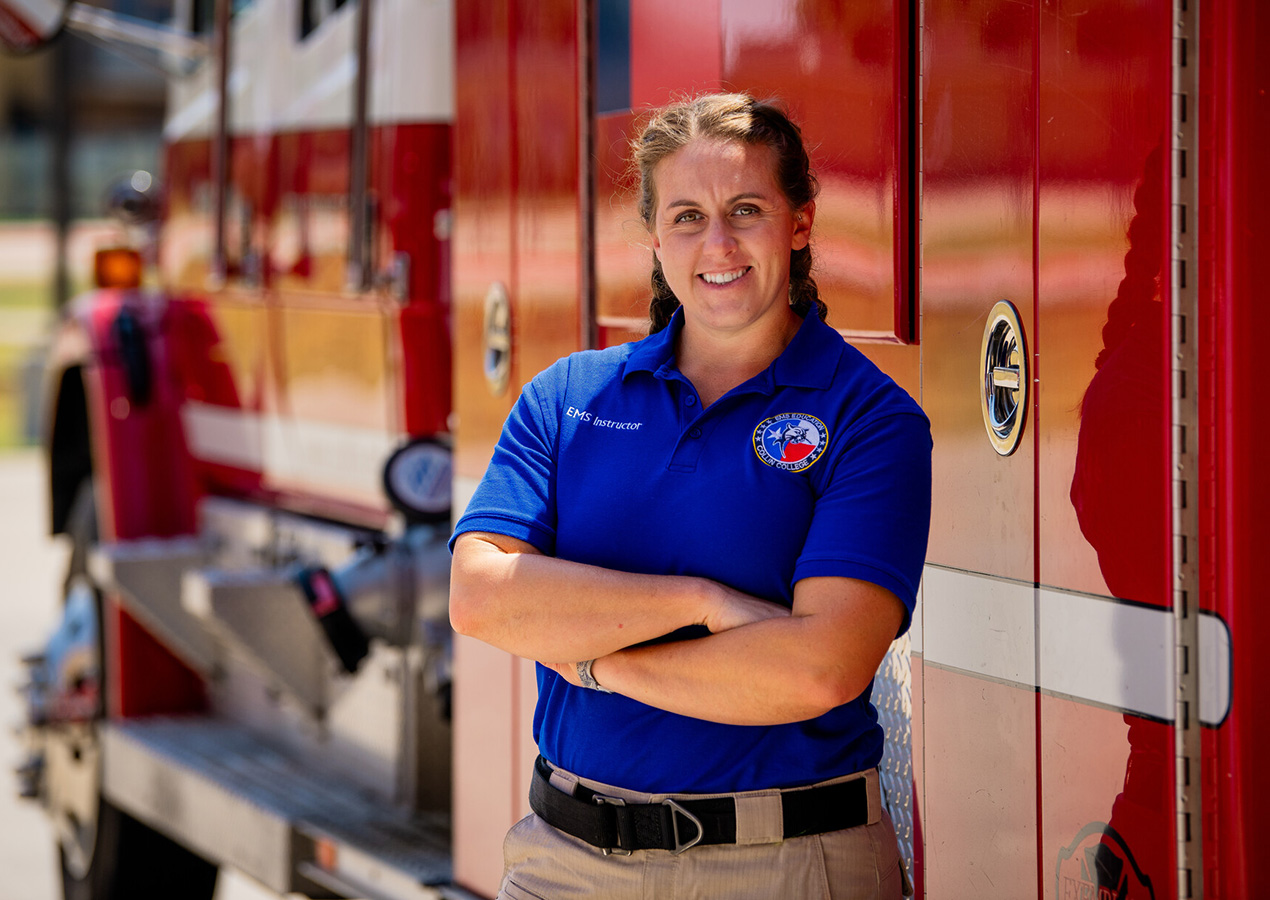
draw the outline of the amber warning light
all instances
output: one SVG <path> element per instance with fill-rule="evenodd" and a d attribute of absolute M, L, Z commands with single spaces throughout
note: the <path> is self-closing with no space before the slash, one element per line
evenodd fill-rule
<path fill-rule="evenodd" d="M 136 288 L 141 284 L 142 264 L 140 255 L 136 250 L 120 247 L 98 250 L 95 255 L 94 273 L 96 286 L 103 288 Z"/>

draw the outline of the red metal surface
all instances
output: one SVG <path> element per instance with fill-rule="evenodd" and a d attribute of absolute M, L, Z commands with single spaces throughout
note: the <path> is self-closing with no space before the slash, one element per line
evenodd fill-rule
<path fill-rule="evenodd" d="M 621 319 L 642 319 L 646 312 L 649 249 L 632 202 L 627 143 L 643 109 L 704 90 L 737 89 L 785 101 L 814 147 L 813 162 L 823 189 L 818 201 L 815 241 L 817 281 L 836 328 L 865 341 L 914 339 L 909 249 L 915 224 L 908 212 L 912 185 L 909 156 L 909 7 L 905 2 L 846 6 L 826 0 L 758 3 L 730 0 L 692 5 L 636 0 L 631 5 L 631 102 L 634 113 L 605 114 L 597 123 L 597 298 L 601 326 L 618 328 L 613 339 L 625 339 Z"/>
<path fill-rule="evenodd" d="M 985 433 L 980 407 L 981 342 L 990 309 L 1003 298 L 1016 306 L 1030 353 L 1035 354 L 1033 244 L 1035 221 L 1037 7 L 1032 3 L 975 1 L 927 3 L 923 12 L 921 268 L 922 403 L 932 423 L 934 490 L 929 562 L 1029 584 L 1035 580 L 1035 423 L 1031 420 L 1013 456 L 998 456 Z M 925 791 L 921 804 L 925 887 L 929 896 L 1034 896 L 1041 892 L 1038 702 L 1033 690 L 939 669 L 926 660 L 923 669 L 923 743 Z M 923 598 L 927 610 L 952 600 L 927 587 Z M 1012 611 L 1018 622 L 1030 621 L 1032 609 Z M 1012 603 L 1026 603 L 1027 592 L 1014 591 Z"/>
<path fill-rule="evenodd" d="M 457 486 L 480 477 L 515 393 L 492 398 L 484 378 L 482 329 L 484 298 L 492 283 L 500 282 L 513 298 L 518 295 L 514 217 L 518 179 L 511 151 L 516 130 L 511 104 L 517 70 L 515 63 L 516 34 L 512 0 L 456 5 L 456 74 L 454 286 L 455 320 L 455 404 L 462 418 L 456 433 L 455 468 Z M 514 728 L 527 725 L 518 716 L 512 689 L 514 660 L 478 642 L 458 639 L 454 648 L 453 862 L 456 881 L 488 897 L 498 893 L 502 838 L 517 809 Z"/>
<path fill-rule="evenodd" d="M 982 365 L 981 340 L 989 311 L 999 299 L 1013 302 L 1026 331 L 1034 323 L 1033 253 L 1035 137 L 1034 6 L 977 0 L 970 2 L 933 2 L 925 9 L 924 40 L 922 251 L 921 300 L 922 316 L 923 404 L 931 419 L 934 441 L 934 504 L 928 562 L 1030 582 L 1035 576 L 1033 539 L 1035 464 L 1032 422 L 1012 457 L 998 457 L 985 435 L 978 390 L 972 386 Z"/>
<path fill-rule="evenodd" d="M 909 121 L 909 6 L 901 1 L 846 5 L 826 0 L 757 4 L 740 0 L 722 0 L 725 83 L 762 97 L 775 96 L 787 102 L 813 148 L 815 169 L 822 188 L 817 207 L 814 242 L 817 282 L 836 328 L 866 340 L 910 340 L 910 288 L 907 246 L 911 171 L 908 157 Z"/>
<path fill-rule="evenodd" d="M 67 328 L 84 328 L 96 363 L 84 369 L 94 456 L 94 474 L 102 539 L 107 541 L 188 534 L 194 529 L 194 504 L 199 492 L 184 444 L 178 413 L 181 398 L 170 373 L 171 349 L 164 340 L 163 304 L 143 300 L 133 292 L 101 291 L 80 319 L 69 322 Z M 202 680 L 170 654 L 108 595 L 105 610 L 107 710 L 113 717 L 198 710 L 206 704 Z M 151 374 L 149 398 L 130 392 L 114 327 L 123 308 L 135 316 L 145 334 Z"/>
<path fill-rule="evenodd" d="M 456 403 L 462 417 L 455 462 L 460 488 L 481 474 L 519 386 L 559 357 L 581 347 L 582 228 L 580 206 L 578 5 L 570 0 L 458 5 L 455 223 Z M 527 812 L 528 781 L 535 753 L 529 728 L 536 692 L 532 665 L 465 641 L 456 643 L 455 743 L 462 748 L 454 761 L 455 871 L 457 880 L 481 893 L 496 894 L 501 870 L 501 838 L 507 827 Z M 493 283 L 502 283 L 511 301 L 513 333 L 510 384 L 505 394 L 492 395 L 483 371 L 484 300 Z"/>
<path fill-rule="evenodd" d="M 922 876 L 928 897 L 1025 897 L 1037 895 L 1037 747 L 1034 723 L 1035 698 L 1030 690 L 973 678 L 925 664 L 922 677 L 923 741 L 921 750 L 925 793 L 918 798 L 923 843 Z"/>
<path fill-rule="evenodd" d="M 1059 0 L 1040 11 L 1036 347 L 1039 353 L 1037 511 L 1038 580 L 1044 585 L 1114 597 L 1163 608 L 1171 606 L 1170 395 L 1167 267 L 1170 186 L 1165 144 L 1169 127 L 1171 3 L 1161 1 L 1129 8 L 1084 0 Z M 1173 732 L 1169 725 L 1044 696 L 1039 706 L 1042 886 L 1045 897 L 1060 898 L 1102 886 L 1131 897 L 1174 895 Z M 1100 884 L 1079 859 L 1094 847 L 1113 861 Z M 1127 655 L 1120 662 L 1091 658 L 1087 665 L 1135 665 Z"/>
<path fill-rule="evenodd" d="M 678 0 L 630 0 L 631 108 L 640 109 L 663 105 L 676 95 L 727 88 L 724 38 L 720 15 L 724 0 L 698 0 L 689 4 Z"/>
<path fill-rule="evenodd" d="M 168 221 L 164 224 L 164 276 L 189 307 L 186 323 L 204 323 L 173 335 L 182 345 L 179 373 L 188 398 L 291 421 L 339 424 L 417 435 L 446 433 L 449 428 L 451 377 L 448 262 L 450 126 L 424 123 L 399 123 L 371 129 L 373 262 L 379 286 L 370 296 L 347 292 L 349 134 L 335 130 L 241 137 L 233 139 L 228 229 L 229 283 L 224 290 L 208 290 L 212 209 L 205 202 L 210 173 L 207 141 L 180 142 L 168 148 Z M 377 498 L 350 498 L 319 484 L 203 460 L 198 468 L 212 489 L 369 524 L 386 516 L 386 504 Z M 399 254 L 409 262 L 405 284 L 390 284 L 387 275 Z M 389 291 L 405 287 L 404 303 Z M 227 388 L 216 387 L 226 374 L 232 382 Z"/>
<path fill-rule="evenodd" d="M 1200 173 L 1201 417 L 1201 474 L 1208 486 L 1200 508 L 1205 540 L 1200 549 L 1203 596 L 1226 621 L 1232 633 L 1233 691 L 1231 717 L 1205 740 L 1205 897 L 1231 898 L 1255 896 L 1260 890 L 1259 856 L 1270 835 L 1263 807 L 1270 794 L 1270 772 L 1261 760 L 1270 741 L 1270 721 L 1259 708 L 1265 676 L 1259 665 L 1270 635 L 1270 613 L 1260 600 L 1267 529 L 1264 512 L 1270 500 L 1270 469 L 1265 464 L 1265 448 L 1270 445 L 1270 420 L 1260 360 L 1260 340 L 1270 332 L 1270 311 L 1262 263 L 1270 231 L 1270 176 L 1265 165 L 1265 148 L 1270 140 L 1270 62 L 1264 49 L 1270 45 L 1270 15 L 1257 0 L 1226 0 L 1203 6 L 1201 21 Z M 1208 836 L 1216 831 L 1220 838 L 1210 844 Z"/>

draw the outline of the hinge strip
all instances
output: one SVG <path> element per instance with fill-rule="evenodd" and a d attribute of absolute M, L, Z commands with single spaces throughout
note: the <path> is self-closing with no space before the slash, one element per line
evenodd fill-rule
<path fill-rule="evenodd" d="M 1177 684 L 1174 725 L 1177 897 L 1184 900 L 1203 897 L 1201 738 L 1199 715 L 1199 520 L 1198 511 L 1199 377 L 1198 330 L 1199 323 L 1198 232 L 1198 100 L 1199 96 L 1198 29 L 1198 0 L 1173 0 L 1172 194 L 1171 301 L 1172 449 L 1173 605 Z"/>

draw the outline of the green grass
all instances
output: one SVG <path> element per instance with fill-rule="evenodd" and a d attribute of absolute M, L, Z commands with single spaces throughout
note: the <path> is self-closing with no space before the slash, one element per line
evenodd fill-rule
<path fill-rule="evenodd" d="M 30 283 L 25 282 L 9 283 L 0 282 L 0 309 L 7 308 L 39 308 L 51 306 L 52 300 L 52 294 L 51 285 L 42 282 Z"/>
<path fill-rule="evenodd" d="M 0 344 L 0 450 L 21 446 L 29 443 L 22 434 L 23 428 L 22 368 L 29 352 L 28 347 Z"/>
<path fill-rule="evenodd" d="M 32 311 L 48 309 L 52 304 L 50 284 L 44 282 L 0 282 L 0 450 L 21 446 L 29 442 L 23 434 L 23 368 L 32 349 L 28 334 L 18 338 L 12 334 L 6 335 L 3 320 L 5 311 L 20 312 L 23 320 L 28 321 Z"/>

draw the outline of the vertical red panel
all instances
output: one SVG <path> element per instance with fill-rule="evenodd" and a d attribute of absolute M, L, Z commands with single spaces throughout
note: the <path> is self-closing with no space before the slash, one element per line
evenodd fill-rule
<path fill-rule="evenodd" d="M 932 2 L 925 12 L 923 126 L 923 401 L 934 431 L 934 505 L 929 562 L 1030 582 L 1034 580 L 1033 541 L 1034 456 L 1031 423 L 1013 456 L 999 457 L 987 438 L 980 409 L 981 342 L 989 311 L 998 300 L 1009 299 L 1017 308 L 1026 331 L 1033 323 L 1033 186 L 1035 151 L 1035 114 L 1033 62 L 1033 4 L 981 0 L 966 2 Z"/>
<path fill-rule="evenodd" d="M 393 271 L 398 258 L 404 258 L 409 266 L 405 305 L 399 314 L 399 330 L 402 349 L 401 387 L 405 429 L 410 435 L 433 434 L 449 431 L 448 419 L 451 409 L 452 373 L 450 314 L 451 140 L 453 131 L 448 125 L 413 123 L 378 127 L 371 131 L 371 181 L 382 226 L 373 262 L 377 273 Z"/>
<path fill-rule="evenodd" d="M 1167 331 L 1169 212 L 1168 132 L 1171 4 L 1163 0 L 1131 7 L 1080 0 L 1059 0 L 1043 7 L 1041 22 L 1037 342 L 1044 347 L 1038 403 L 1039 580 L 1043 585 L 1119 598 L 1157 608 L 1161 621 L 1170 616 L 1170 387 Z M 1041 699 L 1043 887 L 1047 898 L 1101 887 L 1135 896 L 1149 887 L 1157 897 L 1173 894 L 1173 731 L 1168 724 L 1046 696 Z M 1131 634 L 1108 635 L 1117 656 L 1073 657 L 1043 630 L 1038 636 L 1043 671 L 1060 652 L 1055 667 L 1134 670 L 1136 678 L 1159 680 L 1167 694 L 1167 674 L 1155 660 L 1141 660 Z M 1102 855 L 1103 874 L 1092 873 L 1078 858 L 1089 850 Z"/>
<path fill-rule="evenodd" d="M 579 14 L 576 0 L 521 0 L 514 6 L 515 76 L 514 102 L 515 166 L 517 177 L 514 230 L 517 289 L 512 296 L 513 334 L 512 380 L 513 390 L 561 357 L 581 348 L 581 282 L 583 263 L 580 254 L 590 250 L 584 244 L 579 195 L 582 186 L 579 127 L 581 90 L 578 69 L 580 57 L 578 41 Z M 528 792 L 536 751 L 530 730 L 537 692 L 534 663 L 517 660 L 512 687 L 516 711 L 512 763 L 515 818 L 528 813 Z"/>
<path fill-rule="evenodd" d="M 515 393 L 492 397 L 483 374 L 482 303 L 492 283 L 502 283 L 510 294 L 516 291 L 513 263 L 513 194 L 515 185 L 512 104 L 514 49 L 511 0 L 484 3 L 463 3 L 456 6 L 456 91 L 454 233 L 454 367 L 455 407 L 459 417 L 455 446 L 456 509 L 460 509 L 483 470 Z M 453 745 L 454 869 L 456 881 L 481 894 L 493 897 L 499 887 L 502 837 L 513 817 L 513 716 L 511 696 L 512 658 L 475 641 L 458 639 L 455 644 Z"/>
<path fill-rule="evenodd" d="M 96 365 L 85 371 L 92 433 L 93 464 L 102 540 L 112 541 L 191 534 L 195 526 L 194 507 L 199 494 L 178 415 L 180 384 L 171 376 L 170 347 L 163 341 L 165 331 L 159 311 L 124 292 L 100 292 L 88 323 L 97 352 Z M 199 710 L 206 703 L 202 681 L 108 597 L 104 614 L 109 716 L 129 716 Z M 131 317 L 142 336 L 151 374 L 147 397 L 126 376 L 116 324 L 121 314 Z"/>
<path fill-rule="evenodd" d="M 1200 471 L 1206 488 L 1201 507 L 1203 600 L 1228 623 L 1232 640 L 1232 705 L 1226 721 L 1206 735 L 1204 767 L 1205 896 L 1233 900 L 1262 892 L 1261 855 L 1270 835 L 1263 806 L 1270 793 L 1270 771 L 1262 761 L 1270 739 L 1270 720 L 1262 710 L 1265 676 L 1260 664 L 1270 637 L 1270 615 L 1263 600 L 1261 577 L 1269 533 L 1264 510 L 1270 505 L 1270 468 L 1264 463 L 1270 440 L 1270 398 L 1265 391 L 1260 342 L 1270 331 L 1270 308 L 1263 263 L 1270 236 L 1270 176 L 1264 158 L 1270 135 L 1270 14 L 1259 0 L 1223 0 L 1202 6 L 1199 57 L 1201 72 L 1199 169 L 1200 173 L 1201 408 Z"/>
<path fill-rule="evenodd" d="M 928 575 L 924 591 L 923 729 L 925 794 L 923 798 L 924 878 L 928 896 L 1035 896 L 1039 890 L 1036 702 L 1031 655 L 1023 652 L 998 680 L 967 671 L 958 646 L 974 646 L 981 657 L 1004 635 L 1004 648 L 1026 647 L 1034 636 L 1034 420 L 1011 456 L 999 456 L 987 436 L 980 408 L 983 362 L 981 343 L 991 308 L 1003 298 L 1014 303 L 1034 353 L 1034 183 L 1036 159 L 1036 4 L 988 0 L 936 0 L 924 6 L 922 54 L 922 400 L 932 423 L 934 495 L 929 561 L 958 571 L 936 581 Z M 991 622 L 947 612 L 958 609 L 980 610 L 991 581 L 983 576 L 1007 579 Z"/>
<path fill-rule="evenodd" d="M 558 358 L 580 347 L 583 233 L 579 197 L 582 181 L 580 151 L 579 8 L 574 0 L 458 5 L 455 231 L 454 235 L 456 463 L 458 512 L 480 476 L 520 386 Z M 455 753 L 455 871 L 457 880 L 482 894 L 495 895 L 501 873 L 501 846 L 504 833 L 525 811 L 534 754 L 531 727 L 536 690 L 533 665 L 471 641 L 456 642 Z M 511 302 L 512 346 L 510 385 L 495 396 L 484 377 L 483 301 L 494 283 L 502 284 Z"/>

